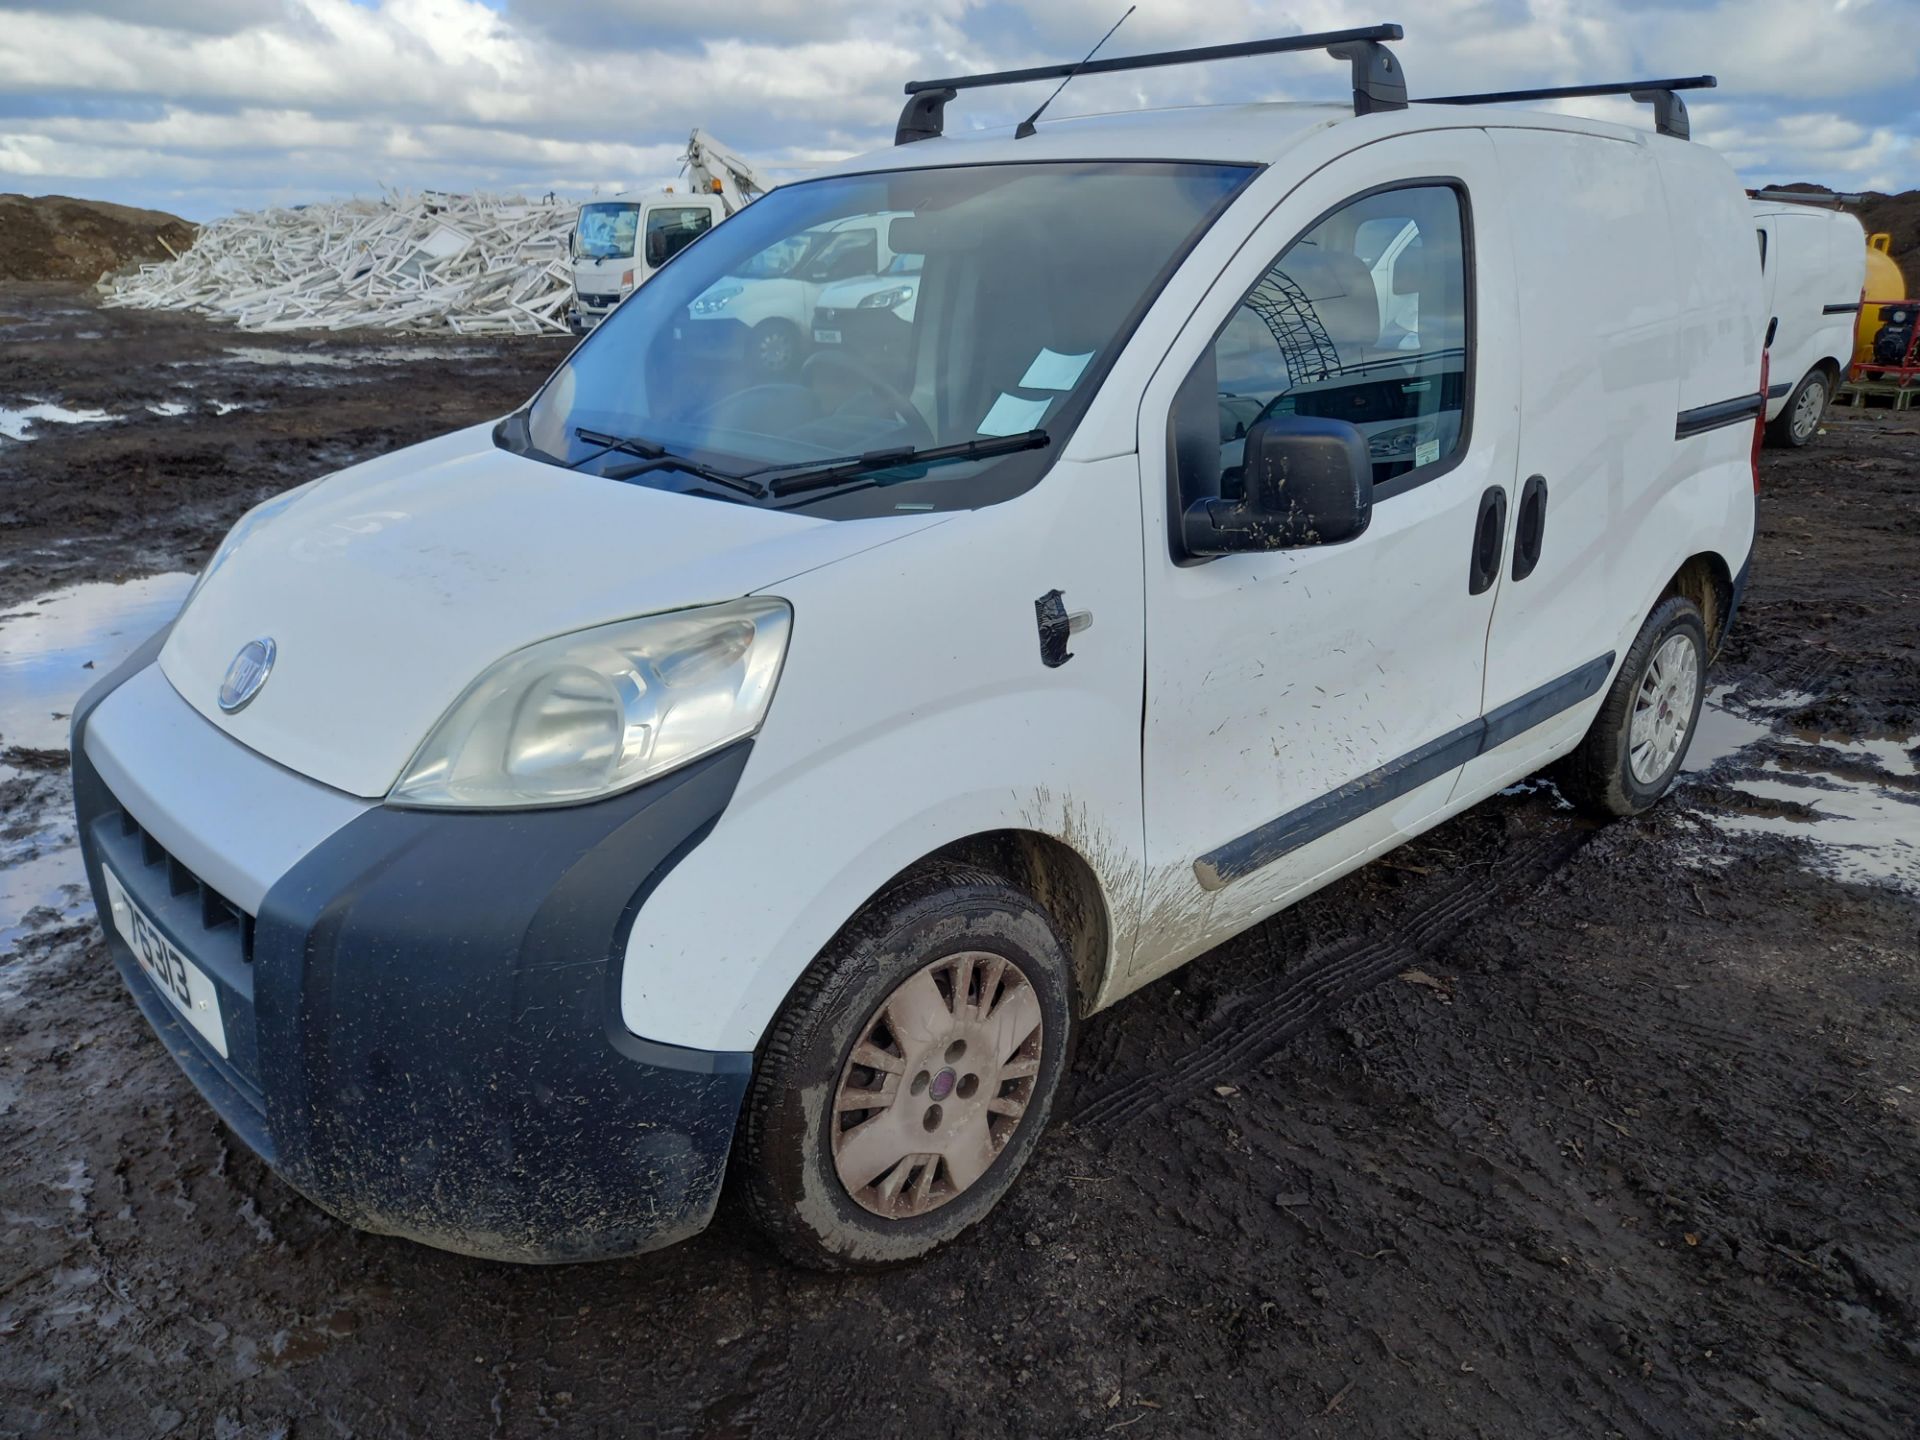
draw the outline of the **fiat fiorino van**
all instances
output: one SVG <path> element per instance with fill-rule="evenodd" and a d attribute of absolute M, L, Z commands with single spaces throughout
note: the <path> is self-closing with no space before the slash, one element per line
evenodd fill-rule
<path fill-rule="evenodd" d="M 520 411 L 309 483 L 246 514 L 215 553 L 175 623 L 85 697 L 72 722 L 77 801 L 89 876 L 114 959 L 139 1005 L 214 1109 L 292 1185 L 352 1224 L 480 1256 L 546 1262 L 638 1252 L 700 1231 L 728 1184 L 787 1255 L 830 1268 L 916 1257 L 982 1219 L 1036 1147 L 1085 1017 L 1515 780 L 1558 761 L 1565 792 L 1605 815 L 1640 812 L 1670 786 L 1696 720 L 1707 666 L 1736 611 L 1753 541 L 1764 322 L 1752 215 L 1728 165 L 1687 140 L 1674 81 L 1648 86 L 1657 130 L 1468 103 L 1408 103 L 1387 27 L 1240 46 L 1243 54 L 1330 47 L 1353 67 L 1353 105 L 1261 105 L 1065 119 L 947 138 L 944 105 L 995 75 L 915 84 L 894 147 L 779 189 L 695 241 L 587 338 Z M 873 216 L 916 291 L 897 346 L 812 340 L 789 376 L 702 340 L 695 304 L 760 254 Z"/>
<path fill-rule="evenodd" d="M 1761 257 L 1771 379 L 1767 403 L 1768 438 L 1775 444 L 1801 448 L 1817 436 L 1826 409 L 1851 365 L 1865 278 L 1866 252 L 1864 231 L 1855 216 L 1813 203 L 1817 197 L 1810 195 L 1805 203 L 1759 196 L 1750 203 Z"/>

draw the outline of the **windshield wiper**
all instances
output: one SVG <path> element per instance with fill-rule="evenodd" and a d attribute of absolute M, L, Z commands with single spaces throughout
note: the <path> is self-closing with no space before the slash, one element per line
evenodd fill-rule
<path fill-rule="evenodd" d="M 658 444 L 639 437 L 624 437 L 577 427 L 574 432 L 579 438 L 600 447 L 566 467 L 572 470 L 613 451 L 636 455 L 640 463 L 603 472 L 605 478 L 620 481 L 629 480 L 654 470 L 668 468 L 681 470 L 728 489 L 758 498 L 764 498 L 770 493 L 765 486 L 746 477 L 734 475 L 690 458 L 677 455 Z"/>
<path fill-rule="evenodd" d="M 612 451 L 619 451 L 635 455 L 647 460 L 658 460 L 667 454 L 664 447 L 638 437 L 626 437 L 577 426 L 573 434 L 591 445 L 598 447 L 579 459 L 568 463 L 567 468 L 575 469 Z"/>
<path fill-rule="evenodd" d="M 768 467 L 748 473 L 753 477 L 781 471 L 780 477 L 764 483 L 768 497 L 782 498 L 831 486 L 842 481 L 894 469 L 976 459 L 983 459 L 1044 447 L 1051 443 L 1049 433 L 1040 428 L 1012 434 L 926 448 L 900 447 L 819 461 Z"/>

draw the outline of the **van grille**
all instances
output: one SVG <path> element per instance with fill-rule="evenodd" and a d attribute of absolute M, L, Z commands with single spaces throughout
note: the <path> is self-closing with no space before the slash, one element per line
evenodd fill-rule
<path fill-rule="evenodd" d="M 169 895 L 175 898 L 188 897 L 197 905 L 202 927 L 209 932 L 223 931 L 228 927 L 237 927 L 242 961 L 253 964 L 255 918 L 205 883 L 168 851 L 127 812 L 121 811 L 118 817 L 121 834 L 128 839 L 137 839 L 141 861 L 148 870 L 163 870 Z"/>

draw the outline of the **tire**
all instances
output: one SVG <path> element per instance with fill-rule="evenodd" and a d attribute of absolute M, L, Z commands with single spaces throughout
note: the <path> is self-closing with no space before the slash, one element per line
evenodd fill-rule
<path fill-rule="evenodd" d="M 1644 813 L 1664 795 L 1679 772 L 1695 730 L 1704 696 L 1708 649 L 1705 623 L 1694 601 L 1674 595 L 1661 601 L 1641 628 L 1584 740 L 1561 764 L 1555 777 L 1566 797 L 1590 813 L 1608 819 Z M 1662 677 L 1650 675 L 1657 659 L 1662 665 Z M 1635 719 L 1642 716 L 1642 731 L 1635 733 Z"/>
<path fill-rule="evenodd" d="M 769 1032 L 747 1098 L 737 1155 L 736 1188 L 749 1218 L 790 1260 L 817 1269 L 857 1271 L 917 1259 L 950 1242 L 985 1217 L 1013 1182 L 1044 1130 L 1072 1052 L 1074 1023 L 1069 952 L 1045 910 L 997 875 L 964 865 L 916 874 L 884 893 L 834 940 L 804 973 Z M 904 1157 L 858 1190 L 853 1184 L 897 1149 Z M 953 1154 L 910 1155 L 923 1133 Z M 856 1049 L 900 1067 L 894 1073 L 857 1063 Z M 964 984 L 972 1007 L 963 1015 L 951 1003 L 956 986 Z M 948 1016 L 952 1029 L 919 1024 L 929 1014 Z M 995 1057 L 1003 1036 L 1013 1036 L 1010 1057 Z M 860 1107 L 868 1089 L 893 1098 Z M 978 955 L 1011 962 L 1000 968 L 968 957 Z"/>
<path fill-rule="evenodd" d="M 760 322 L 748 334 L 748 354 L 754 370 L 768 379 L 784 378 L 797 368 L 801 359 L 801 337 L 798 328 L 785 320 L 771 319 Z"/>
<path fill-rule="evenodd" d="M 1789 448 L 1803 448 L 1816 438 L 1832 393 L 1832 383 L 1825 369 L 1817 367 L 1805 376 L 1791 394 L 1779 415 L 1767 425 L 1766 434 L 1772 444 Z"/>

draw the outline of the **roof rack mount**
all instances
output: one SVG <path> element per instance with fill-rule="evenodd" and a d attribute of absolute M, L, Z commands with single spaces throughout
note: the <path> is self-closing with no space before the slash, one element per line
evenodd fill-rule
<path fill-rule="evenodd" d="M 1405 108 L 1408 98 L 1399 60 L 1380 42 L 1404 38 L 1401 25 L 1382 24 L 1338 31 L 1045 66 L 1017 70 L 907 82 L 907 100 L 896 129 L 896 145 L 940 137 L 944 128 L 944 106 L 962 90 L 1045 80 L 1062 80 L 1071 75 L 1102 74 L 1269 54 L 1321 50 L 1350 62 L 1355 114 Z"/>
<path fill-rule="evenodd" d="M 1655 111 L 1655 125 L 1658 133 L 1680 139 L 1690 139 L 1690 123 L 1685 104 L 1676 92 L 1683 90 L 1717 88 L 1717 78 L 1711 75 L 1543 88 L 1438 97 L 1423 97 L 1419 103 L 1455 105 L 1491 104 L 1625 94 L 1638 103 L 1653 104 Z"/>

